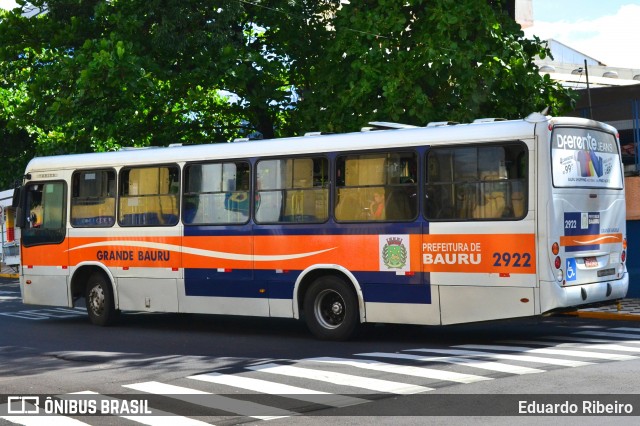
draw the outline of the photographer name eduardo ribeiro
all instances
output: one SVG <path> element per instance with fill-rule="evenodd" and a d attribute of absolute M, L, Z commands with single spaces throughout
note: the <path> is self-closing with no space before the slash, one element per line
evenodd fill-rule
<path fill-rule="evenodd" d="M 632 404 L 628 403 L 621 403 L 617 401 L 609 402 L 604 402 L 596 400 L 585 400 L 577 403 L 569 401 L 555 403 L 541 402 L 536 401 L 520 400 L 518 403 L 518 414 L 538 415 L 545 414 L 549 414 L 560 415 L 564 414 L 571 415 L 606 415 L 611 414 L 626 415 L 633 414 L 634 408 Z"/>

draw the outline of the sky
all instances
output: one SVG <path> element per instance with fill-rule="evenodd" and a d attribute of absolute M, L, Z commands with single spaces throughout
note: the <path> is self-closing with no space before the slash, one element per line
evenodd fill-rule
<path fill-rule="evenodd" d="M 534 25 L 524 30 L 527 36 L 534 34 L 543 40 L 552 38 L 611 67 L 629 68 L 640 69 L 640 49 L 638 45 L 640 41 L 640 0 L 532 0 Z"/>
<path fill-rule="evenodd" d="M 16 5 L 15 1 L 11 0 L 0 0 L 0 8 L 6 9 L 10 9 L 16 6 Z"/>
<path fill-rule="evenodd" d="M 552 38 L 611 67 L 615 67 L 640 69 L 640 50 L 637 46 L 640 41 L 640 0 L 532 0 L 534 25 L 524 30 L 527 36 L 537 35 L 542 40 Z M 15 6 L 15 0 L 0 0 L 0 7 L 7 9 Z"/>

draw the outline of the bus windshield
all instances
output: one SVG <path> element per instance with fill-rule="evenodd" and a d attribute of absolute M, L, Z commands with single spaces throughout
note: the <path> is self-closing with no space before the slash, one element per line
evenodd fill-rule
<path fill-rule="evenodd" d="M 552 135 L 552 146 L 551 150 L 553 182 L 554 186 L 562 188 L 570 187 L 619 189 L 623 189 L 623 176 L 618 145 L 613 134 L 590 128 L 556 127 Z"/>

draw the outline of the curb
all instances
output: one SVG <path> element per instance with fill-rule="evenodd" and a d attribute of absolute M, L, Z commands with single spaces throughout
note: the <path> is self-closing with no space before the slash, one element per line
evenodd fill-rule
<path fill-rule="evenodd" d="M 17 279 L 19 278 L 19 274 L 15 273 L 0 273 L 0 278 L 8 278 Z"/>
<path fill-rule="evenodd" d="M 584 318 L 602 319 L 615 320 L 636 321 L 640 321 L 640 315 L 635 314 L 623 313 L 600 312 L 594 311 L 576 311 L 565 313 L 568 315 Z"/>

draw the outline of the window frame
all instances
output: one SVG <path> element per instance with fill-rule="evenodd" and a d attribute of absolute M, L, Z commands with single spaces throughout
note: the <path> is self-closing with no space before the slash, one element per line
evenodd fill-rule
<path fill-rule="evenodd" d="M 278 156 L 276 157 L 261 157 L 256 159 L 253 166 L 252 193 L 252 217 L 254 222 L 259 225 L 317 225 L 327 223 L 331 216 L 331 212 L 332 160 L 324 153 L 311 153 L 287 157 Z M 261 193 L 268 192 L 282 192 L 285 196 L 281 208 L 286 208 L 287 192 L 292 191 L 300 191 L 309 192 L 325 190 L 326 194 L 324 217 L 318 220 L 312 221 L 292 221 L 278 220 L 274 221 L 266 220 L 259 220 L 257 212 L 258 206 L 262 201 Z M 285 161 L 287 160 L 294 160 L 294 166 L 296 160 L 311 160 L 315 167 L 315 160 L 321 160 L 326 166 L 326 180 L 322 186 L 314 186 L 315 168 L 312 171 L 312 181 L 310 187 L 293 187 L 273 188 L 264 190 L 260 189 L 258 184 L 259 174 L 258 172 L 260 163 L 266 161 Z M 293 215 L 281 215 L 280 217 L 295 216 Z M 292 182 L 295 177 L 292 176 Z"/>
<path fill-rule="evenodd" d="M 253 168 L 251 162 L 247 159 L 220 159 L 216 160 L 190 162 L 186 163 L 183 167 L 182 186 L 180 195 L 181 197 L 180 203 L 181 207 L 181 220 L 184 226 L 238 226 L 245 225 L 250 222 L 253 205 L 252 199 L 253 177 Z M 248 166 L 247 169 L 249 174 L 247 194 L 249 204 L 246 219 L 242 222 L 185 222 L 184 215 L 187 210 L 184 205 L 188 194 L 192 194 L 187 192 L 188 186 L 187 179 L 189 175 L 187 169 L 193 166 L 199 166 L 213 164 L 223 164 L 233 163 L 235 164 L 242 163 Z M 226 193 L 231 191 L 209 192 L 199 192 L 193 194 Z M 232 191 L 235 192 L 242 192 L 240 191 Z"/>
<path fill-rule="evenodd" d="M 425 220 L 429 222 L 475 222 L 498 221 L 521 221 L 528 215 L 530 171 L 529 163 L 530 153 L 527 144 L 522 140 L 509 140 L 507 141 L 490 141 L 479 143 L 431 145 L 424 154 L 423 158 L 424 164 L 423 169 L 424 175 L 423 182 L 425 201 L 422 211 Z M 523 199 L 522 214 L 516 216 L 512 198 L 510 207 L 513 212 L 513 216 L 487 217 L 446 217 L 442 218 L 430 217 L 429 210 L 432 201 L 429 199 L 430 185 L 448 185 L 452 188 L 461 184 L 475 185 L 476 198 L 479 193 L 486 193 L 482 185 L 501 184 L 509 184 L 509 196 L 513 196 L 513 183 L 521 182 Z M 476 175 L 475 180 L 455 180 L 455 169 L 453 164 L 451 171 L 452 176 L 451 181 L 431 183 L 429 181 L 429 156 L 435 151 L 454 151 L 471 148 L 476 149 Z M 522 170 L 516 163 L 516 170 L 522 173 L 522 177 L 518 177 L 494 180 L 482 180 L 479 171 L 479 150 L 484 148 L 509 147 L 519 147 L 524 155 L 524 161 Z M 451 197 L 452 207 L 456 207 L 452 190 Z"/>
<path fill-rule="evenodd" d="M 123 167 L 118 171 L 117 182 L 117 222 L 120 227 L 124 228 L 147 227 L 170 227 L 177 226 L 180 222 L 180 209 L 182 187 L 181 182 L 182 171 L 179 165 L 175 163 L 163 163 L 159 164 L 128 165 Z M 171 223 L 161 223 L 158 214 L 158 222 L 125 224 L 122 215 L 122 203 L 123 199 L 131 197 L 152 197 L 171 196 L 176 195 L 175 204 L 176 208 L 175 221 Z M 170 182 L 177 182 L 177 192 L 173 195 L 170 190 L 171 184 L 169 186 L 169 192 L 160 194 L 123 195 L 123 190 L 124 184 L 129 182 L 129 175 L 126 180 L 123 175 L 127 172 L 140 169 L 155 169 L 159 169 L 163 168 L 174 169 L 177 173 L 177 177 L 175 181 Z M 140 213 L 132 213 L 135 215 L 147 215 L 149 211 Z"/>
<path fill-rule="evenodd" d="M 29 188 L 38 185 L 43 185 L 44 192 L 44 185 L 51 184 L 62 184 L 62 197 L 61 210 L 62 216 L 61 221 L 62 227 L 54 230 L 61 231 L 61 235 L 54 239 L 39 241 L 32 241 L 33 236 L 29 235 L 31 231 L 45 234 L 44 231 L 52 228 L 37 228 L 33 227 L 29 228 L 26 225 L 30 221 L 25 219 L 25 224 L 21 231 L 21 242 L 24 247 L 31 247 L 45 245 L 58 245 L 63 243 L 67 239 L 68 197 L 68 183 L 64 180 L 53 180 L 49 181 L 33 181 L 29 182 L 24 185 L 24 195 L 23 214 L 31 216 L 30 209 L 27 204 L 29 199 Z M 42 199 L 40 203 L 42 206 Z"/>
<path fill-rule="evenodd" d="M 421 189 L 419 172 L 420 168 L 421 155 L 419 150 L 411 147 L 403 147 L 390 149 L 378 150 L 346 151 L 336 153 L 334 160 L 334 168 L 332 176 L 334 184 L 332 190 L 332 194 L 334 202 L 333 208 L 331 212 L 334 219 L 337 223 L 365 223 L 369 224 L 380 223 L 410 223 L 416 221 L 420 216 L 420 209 L 419 196 Z M 404 189 L 411 189 L 413 185 L 414 190 L 413 215 L 404 219 L 378 219 L 358 218 L 353 220 L 339 219 L 337 212 L 339 208 L 339 191 L 342 189 L 371 189 L 374 193 L 376 188 L 384 188 L 385 192 L 389 187 L 393 190 Z M 340 169 L 341 159 L 345 161 L 344 171 L 346 175 L 346 159 L 349 157 L 364 157 L 387 156 L 387 157 L 395 155 L 400 156 L 409 154 L 415 159 L 414 183 L 390 183 L 387 175 L 385 175 L 383 183 L 379 184 L 353 185 L 346 186 L 346 176 L 342 176 L 338 180 L 338 173 Z M 364 217 L 368 209 L 365 206 L 360 216 Z M 342 187 L 337 183 L 343 181 Z M 386 202 L 387 195 L 384 196 Z"/>
<path fill-rule="evenodd" d="M 555 125 L 549 137 L 551 142 L 549 145 L 549 156 L 551 180 L 553 188 L 558 189 L 593 190 L 613 190 L 618 191 L 623 190 L 625 186 L 624 182 L 625 172 L 622 162 L 622 155 L 620 143 L 616 135 L 602 128 L 564 124 L 565 125 Z M 620 174 L 617 178 L 621 181 L 619 186 L 589 185 L 580 185 L 576 184 L 572 185 L 560 184 L 558 177 L 558 171 L 556 168 L 554 151 L 558 148 L 554 139 L 559 131 L 568 129 L 571 130 L 582 130 L 605 134 L 610 136 L 616 149 L 615 155 L 615 159 L 609 159 L 618 166 Z M 598 151 L 594 152 L 597 156 Z M 599 153 L 601 156 L 606 154 Z M 576 149 L 576 152 L 581 151 Z"/>
<path fill-rule="evenodd" d="M 69 199 L 70 204 L 69 215 L 69 222 L 71 227 L 76 228 L 109 228 L 114 226 L 117 221 L 117 215 L 119 195 L 118 193 L 119 189 L 118 172 L 115 168 L 97 168 L 93 169 L 76 169 L 73 173 L 71 179 L 71 189 Z M 114 176 L 114 192 L 113 196 L 114 204 L 112 215 L 112 220 L 110 224 L 102 225 L 90 225 L 73 224 L 73 202 L 74 198 L 80 198 L 78 197 L 74 197 L 74 183 L 76 175 L 91 172 L 113 172 Z M 106 199 L 110 197 L 105 197 Z"/>

